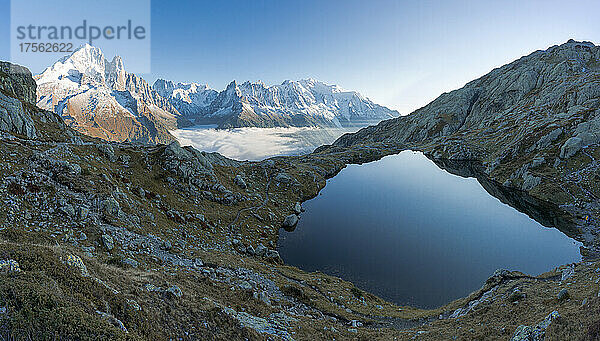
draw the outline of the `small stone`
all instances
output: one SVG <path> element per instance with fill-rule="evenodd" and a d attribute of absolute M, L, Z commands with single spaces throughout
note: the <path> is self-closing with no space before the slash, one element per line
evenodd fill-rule
<path fill-rule="evenodd" d="M 575 271 L 574 265 L 569 265 L 564 269 L 562 270 L 561 281 L 564 281 L 570 278 L 574 275 Z"/>
<path fill-rule="evenodd" d="M 76 268 L 80 272 L 82 276 L 87 277 L 89 276 L 89 273 L 84 263 L 80 257 L 75 255 L 68 255 L 65 262 L 69 267 Z"/>
<path fill-rule="evenodd" d="M 509 301 L 512 302 L 516 302 L 524 298 L 525 298 L 525 294 L 521 292 L 518 288 L 515 288 L 515 289 L 511 294 L 509 297 Z"/>
<path fill-rule="evenodd" d="M 239 187 L 243 189 L 246 189 L 247 187 L 247 185 L 245 181 L 242 177 L 241 175 L 237 175 L 234 179 L 234 183 Z"/>
<path fill-rule="evenodd" d="M 278 182 L 281 183 L 286 184 L 292 181 L 292 178 L 286 173 L 282 172 L 277 174 L 274 179 Z"/>
<path fill-rule="evenodd" d="M 116 318 L 112 315 L 104 312 L 96 311 L 101 317 L 121 330 L 126 333 L 128 333 L 128 332 L 122 321 Z"/>
<path fill-rule="evenodd" d="M 534 157 L 531 164 L 534 168 L 539 166 L 545 163 L 545 158 L 542 156 L 538 156 Z"/>
<path fill-rule="evenodd" d="M 117 217 L 119 213 L 120 209 L 120 208 L 119 204 L 117 200 L 111 197 L 108 198 L 102 202 L 101 206 L 104 217 Z"/>
<path fill-rule="evenodd" d="M 12 259 L 7 259 L 9 260 L 0 260 L 0 273 L 13 273 L 20 272 L 21 270 L 19 265 L 17 261 Z"/>
<path fill-rule="evenodd" d="M 172 247 L 172 245 L 170 241 L 166 240 L 164 242 L 163 240 L 161 247 L 163 250 L 167 250 L 167 251 L 171 249 Z"/>
<path fill-rule="evenodd" d="M 248 281 L 242 281 L 244 282 L 240 283 L 239 287 L 243 290 L 252 290 L 253 287 L 252 286 Z"/>
<path fill-rule="evenodd" d="M 128 257 L 123 260 L 122 263 L 130 266 L 134 268 L 137 268 L 139 264 L 136 260 Z"/>
<path fill-rule="evenodd" d="M 268 250 L 265 256 L 268 260 L 273 260 L 271 261 L 279 262 L 281 258 L 280 257 L 279 252 L 274 250 Z"/>
<path fill-rule="evenodd" d="M 360 321 L 356 320 L 352 320 L 351 322 L 351 326 L 354 328 L 361 327 L 363 325 Z"/>
<path fill-rule="evenodd" d="M 86 207 L 79 207 L 79 210 L 78 215 L 81 220 L 85 220 L 88 217 L 90 209 Z"/>
<path fill-rule="evenodd" d="M 137 302 L 137 301 L 129 299 L 128 298 L 127 303 L 128 307 L 133 310 L 136 311 L 140 311 L 141 309 L 141 308 Z"/>
<path fill-rule="evenodd" d="M 148 284 L 144 284 L 144 289 L 149 292 L 152 292 L 161 291 L 161 289 L 150 283 L 146 283 Z"/>
<path fill-rule="evenodd" d="M 105 248 L 109 251 L 111 251 L 114 247 L 114 243 L 113 239 L 110 235 L 106 234 L 103 234 L 101 238 L 102 243 Z"/>
<path fill-rule="evenodd" d="M 268 250 L 263 244 L 259 244 L 256 249 L 255 251 L 256 255 L 260 256 L 261 257 L 265 256 Z"/>
<path fill-rule="evenodd" d="M 498 269 L 493 273 L 493 277 L 499 276 L 500 277 L 505 277 L 509 275 L 510 275 L 510 271 L 509 271 L 505 269 Z"/>
<path fill-rule="evenodd" d="M 295 214 L 299 215 L 302 211 L 302 207 L 300 203 L 301 202 L 296 202 L 293 209 Z"/>
<path fill-rule="evenodd" d="M 560 291 L 557 296 L 558 300 L 565 300 L 569 298 L 571 296 L 566 288 Z"/>
<path fill-rule="evenodd" d="M 70 217 L 76 216 L 75 215 L 75 210 L 72 205 L 68 204 L 67 204 L 63 206 L 58 209 L 64 214 Z"/>
<path fill-rule="evenodd" d="M 167 294 L 169 294 L 177 298 L 182 297 L 183 293 L 181 289 L 178 286 L 174 285 L 173 285 L 166 290 Z"/>
<path fill-rule="evenodd" d="M 264 291 L 259 291 L 261 292 L 255 292 L 253 295 L 254 298 L 259 300 L 269 306 L 271 305 L 271 302 L 268 293 Z"/>

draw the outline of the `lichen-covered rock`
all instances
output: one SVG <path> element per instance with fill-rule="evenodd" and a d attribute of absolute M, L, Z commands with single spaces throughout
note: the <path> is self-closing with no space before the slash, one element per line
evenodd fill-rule
<path fill-rule="evenodd" d="M 16 260 L 10 259 L 6 259 L 8 260 L 0 260 L 0 273 L 13 273 L 20 272 L 21 270 L 19 264 Z"/>
<path fill-rule="evenodd" d="M 551 312 L 543 321 L 532 327 L 531 326 L 521 325 L 517 328 L 510 341 L 543 341 L 545 338 L 545 332 L 552 322 L 560 318 L 560 314 L 556 311 Z"/>
<path fill-rule="evenodd" d="M 67 255 L 65 260 L 65 264 L 81 273 L 82 276 L 86 277 L 90 276 L 87 268 L 85 264 L 82 259 L 78 256 L 74 255 Z"/>

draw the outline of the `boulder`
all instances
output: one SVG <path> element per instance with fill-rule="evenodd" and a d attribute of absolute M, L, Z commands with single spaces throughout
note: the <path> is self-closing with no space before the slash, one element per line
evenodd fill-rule
<path fill-rule="evenodd" d="M 183 293 L 181 289 L 176 285 L 172 285 L 174 286 L 170 286 L 166 291 L 167 294 L 172 296 L 173 297 L 179 298 L 182 297 Z"/>
<path fill-rule="evenodd" d="M 243 189 L 246 189 L 247 187 L 247 185 L 245 181 L 241 176 L 242 175 L 237 175 L 234 179 L 234 183 L 239 187 Z"/>
<path fill-rule="evenodd" d="M 526 173 L 523 177 L 524 180 L 522 185 L 522 189 L 527 191 L 532 189 L 539 185 L 541 182 L 541 178 L 539 177 L 534 176 L 530 173 Z"/>
<path fill-rule="evenodd" d="M 561 148 L 560 153 L 560 157 L 563 159 L 567 159 L 575 155 L 583 146 L 583 141 L 581 138 L 577 137 L 572 137 L 565 142 Z"/>
<path fill-rule="evenodd" d="M 552 142 L 553 142 L 561 136 L 563 132 L 563 128 L 557 128 L 540 138 L 536 144 L 536 148 L 539 149 L 545 149 L 550 146 Z"/>
<path fill-rule="evenodd" d="M 566 300 L 571 296 L 566 288 L 561 290 L 560 291 L 557 296 L 558 300 Z"/>
<path fill-rule="evenodd" d="M 67 255 L 65 262 L 65 264 L 71 268 L 76 269 L 82 276 L 86 277 L 90 276 L 86 266 L 80 257 L 75 255 Z"/>
<path fill-rule="evenodd" d="M 261 257 L 266 255 L 268 249 L 263 244 L 259 244 L 256 248 L 255 252 L 256 254 L 257 255 Z"/>
<path fill-rule="evenodd" d="M 295 214 L 299 215 L 302 211 L 302 207 L 300 203 L 301 202 L 296 202 L 294 205 L 293 209 Z"/>
<path fill-rule="evenodd" d="M 534 326 L 520 325 L 515 331 L 510 341 L 541 341 L 545 339 L 545 332 L 552 322 L 560 318 L 558 311 L 553 311 L 541 322 Z"/>
<path fill-rule="evenodd" d="M 287 184 L 291 182 L 292 180 L 291 176 L 289 174 L 283 172 L 276 174 L 276 175 L 274 179 L 276 181 L 283 184 Z"/>
<path fill-rule="evenodd" d="M 101 240 L 103 245 L 106 249 L 110 251 L 111 250 L 114 248 L 114 243 L 113 239 L 110 235 L 106 234 L 104 234 L 101 236 Z"/>
<path fill-rule="evenodd" d="M 285 230 L 286 229 L 292 228 L 296 226 L 298 222 L 298 216 L 294 214 L 286 216 L 282 224 Z"/>
<path fill-rule="evenodd" d="M 103 200 L 101 205 L 101 209 L 103 216 L 107 218 L 112 217 L 118 217 L 120 209 L 120 206 L 117 200 L 112 197 L 110 197 L 104 200 Z"/>

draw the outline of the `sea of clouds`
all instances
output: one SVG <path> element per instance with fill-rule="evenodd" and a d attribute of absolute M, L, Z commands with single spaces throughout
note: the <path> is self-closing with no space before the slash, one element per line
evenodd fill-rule
<path fill-rule="evenodd" d="M 300 128 L 256 128 L 252 127 L 229 129 L 217 129 L 213 126 L 196 126 L 172 131 L 173 135 L 177 138 L 181 145 L 190 145 L 199 150 L 210 152 L 218 152 L 227 157 L 238 160 L 260 160 L 274 156 L 287 155 L 298 155 L 312 152 L 315 148 L 324 144 L 330 144 L 345 133 L 358 130 L 358 128 L 347 129 L 313 128 L 306 127 Z"/>

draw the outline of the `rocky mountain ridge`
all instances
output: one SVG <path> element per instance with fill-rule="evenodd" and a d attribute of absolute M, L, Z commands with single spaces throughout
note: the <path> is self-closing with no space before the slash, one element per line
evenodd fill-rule
<path fill-rule="evenodd" d="M 146 144 L 169 143 L 175 139 L 168 131 L 190 124 L 169 102 L 152 89 L 150 85 L 140 77 L 127 72 L 120 57 L 116 56 L 110 61 L 106 60 L 101 50 L 86 44 L 60 60 L 36 77 L 37 86 L 37 105 L 41 108 L 59 113 L 70 126 L 87 135 L 115 141 L 128 141 Z"/>

